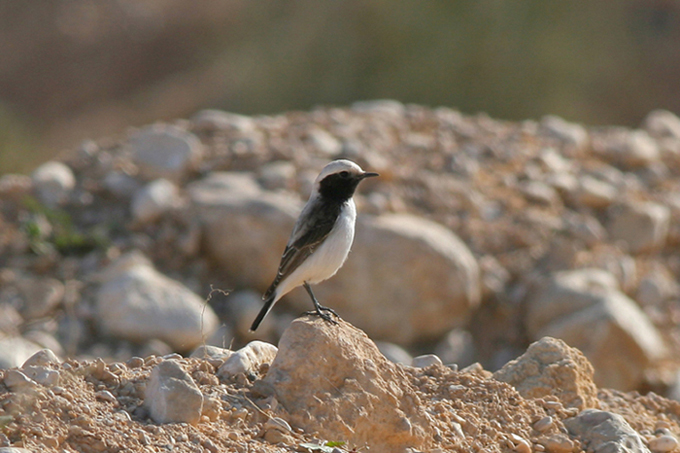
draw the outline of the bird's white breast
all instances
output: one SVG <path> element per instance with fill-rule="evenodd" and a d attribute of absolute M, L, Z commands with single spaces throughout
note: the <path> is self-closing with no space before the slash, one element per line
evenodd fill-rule
<path fill-rule="evenodd" d="M 281 284 L 277 292 L 280 297 L 296 287 L 302 285 L 305 281 L 311 284 L 316 284 L 333 276 L 344 263 L 347 258 L 354 238 L 356 211 L 354 201 L 350 199 L 345 205 L 333 228 L 323 243 L 287 278 Z"/>

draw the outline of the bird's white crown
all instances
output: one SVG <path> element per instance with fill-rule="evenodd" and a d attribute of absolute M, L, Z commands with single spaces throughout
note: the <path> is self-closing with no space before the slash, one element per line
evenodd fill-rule
<path fill-rule="evenodd" d="M 359 175 L 364 173 L 360 166 L 353 162 L 345 159 L 339 159 L 331 162 L 324 167 L 316 179 L 315 182 L 316 185 L 326 177 L 330 175 L 346 171 L 353 175 Z"/>

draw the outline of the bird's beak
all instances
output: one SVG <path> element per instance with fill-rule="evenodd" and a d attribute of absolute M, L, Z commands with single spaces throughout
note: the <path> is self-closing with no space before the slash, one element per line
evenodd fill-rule
<path fill-rule="evenodd" d="M 379 174 L 374 172 L 365 172 L 361 175 L 361 179 L 364 179 L 370 177 L 374 177 L 379 176 Z"/>

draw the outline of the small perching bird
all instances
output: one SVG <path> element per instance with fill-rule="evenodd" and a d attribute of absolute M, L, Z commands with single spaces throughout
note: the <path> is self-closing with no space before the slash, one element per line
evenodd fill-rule
<path fill-rule="evenodd" d="M 332 277 L 344 263 L 349 253 L 354 237 L 356 217 L 356 208 L 352 197 L 359 183 L 364 179 L 379 174 L 363 171 L 356 163 L 341 158 L 326 165 L 316 179 L 309 199 L 298 218 L 282 257 L 276 277 L 263 297 L 264 305 L 249 330 L 255 331 L 277 301 L 296 287 L 303 285 L 313 301 L 315 310 L 307 313 L 317 315 L 327 321 L 335 323 L 329 313 L 338 316 L 331 308 L 321 306 L 313 293 L 310 285 L 318 283 Z"/>

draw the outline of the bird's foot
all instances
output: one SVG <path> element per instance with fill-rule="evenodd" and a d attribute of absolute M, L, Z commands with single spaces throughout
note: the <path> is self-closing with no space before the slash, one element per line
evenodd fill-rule
<path fill-rule="evenodd" d="M 334 319 L 333 319 L 329 313 L 331 313 L 339 319 L 339 315 L 333 310 L 329 308 L 320 306 L 318 310 L 304 312 L 305 315 L 318 316 L 324 320 L 332 324 L 336 325 L 339 323 Z"/>

